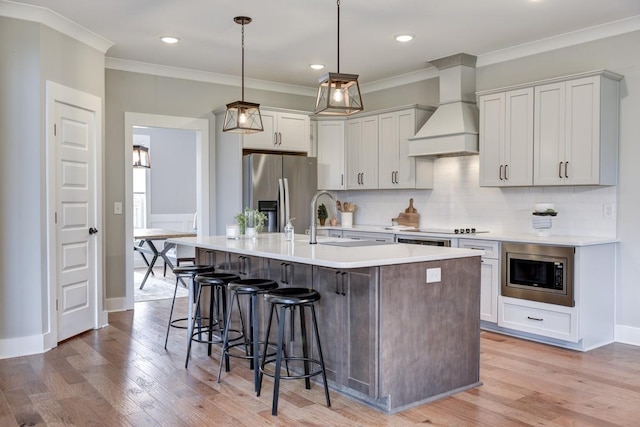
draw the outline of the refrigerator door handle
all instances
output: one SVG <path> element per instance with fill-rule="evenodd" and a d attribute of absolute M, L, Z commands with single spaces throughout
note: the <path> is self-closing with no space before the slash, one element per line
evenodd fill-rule
<path fill-rule="evenodd" d="M 283 225 L 281 229 L 282 231 L 284 228 L 284 224 L 290 220 L 290 204 L 289 195 L 288 178 L 283 178 L 284 184 L 284 195 L 285 213 L 286 215 L 284 219 Z"/>
<path fill-rule="evenodd" d="M 284 229 L 285 221 L 285 189 L 283 179 L 279 177 L 278 182 L 279 187 L 278 200 L 279 211 L 278 226 L 278 232 Z"/>

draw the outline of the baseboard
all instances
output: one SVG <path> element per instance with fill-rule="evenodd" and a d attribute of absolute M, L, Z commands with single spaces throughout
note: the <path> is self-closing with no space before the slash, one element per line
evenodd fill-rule
<path fill-rule="evenodd" d="M 120 298 L 109 298 L 105 299 L 105 308 L 107 312 L 123 311 L 127 310 L 126 300 L 125 296 Z"/>
<path fill-rule="evenodd" d="M 32 336 L 4 339 L 0 339 L 0 359 L 3 359 L 17 357 L 44 353 L 50 349 L 45 347 L 45 339 L 44 335 L 33 335 Z"/>
<path fill-rule="evenodd" d="M 636 346 L 640 346 L 640 328 L 623 325 L 615 325 L 615 341 Z"/>

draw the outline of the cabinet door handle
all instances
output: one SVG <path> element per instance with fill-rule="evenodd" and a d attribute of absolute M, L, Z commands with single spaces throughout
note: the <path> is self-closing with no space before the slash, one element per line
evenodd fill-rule
<path fill-rule="evenodd" d="M 565 178 L 569 178 L 568 174 L 568 170 L 569 162 L 567 162 L 569 161 L 565 162 Z"/>
<path fill-rule="evenodd" d="M 508 169 L 508 165 L 505 165 L 505 180 L 508 180 L 509 178 Z"/>
<path fill-rule="evenodd" d="M 361 182 L 362 185 L 364 185 L 364 173 L 361 173 L 362 177 Z"/>
<path fill-rule="evenodd" d="M 277 134 L 278 133 L 274 132 L 273 137 L 273 144 L 274 146 L 277 145 Z"/>
<path fill-rule="evenodd" d="M 503 180 L 503 165 L 500 165 L 499 170 L 499 179 L 502 180 Z"/>
<path fill-rule="evenodd" d="M 286 279 L 286 263 L 282 263 L 280 264 L 281 268 L 280 275 L 281 273 L 281 282 L 284 283 L 288 283 Z"/>
<path fill-rule="evenodd" d="M 527 319 L 537 321 L 542 321 L 545 319 L 541 318 L 534 318 L 536 317 L 527 316 Z"/>
<path fill-rule="evenodd" d="M 394 170 L 391 174 L 391 181 L 393 185 L 395 182 L 394 175 L 395 177 L 395 172 Z"/>
<path fill-rule="evenodd" d="M 339 278 L 341 273 L 339 272 L 341 271 L 336 271 L 335 274 L 335 292 L 338 296 L 340 293 L 338 289 Z"/>
<path fill-rule="evenodd" d="M 282 136 L 281 132 L 278 132 L 279 141 L 278 145 L 282 145 Z"/>
<path fill-rule="evenodd" d="M 344 174 L 341 174 L 341 187 L 344 186 Z"/>
<path fill-rule="evenodd" d="M 347 273 L 343 272 L 342 274 L 341 272 L 342 279 L 341 283 L 342 287 L 342 290 L 341 295 L 345 296 L 346 295 L 345 288 L 345 278 Z"/>
<path fill-rule="evenodd" d="M 563 162 L 561 162 L 559 163 L 558 174 L 560 179 L 562 179 L 562 168 Z"/>

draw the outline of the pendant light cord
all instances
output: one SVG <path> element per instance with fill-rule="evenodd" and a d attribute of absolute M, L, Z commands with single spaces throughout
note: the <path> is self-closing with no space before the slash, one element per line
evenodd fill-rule
<path fill-rule="evenodd" d="M 337 73 L 341 72 L 340 71 L 340 0 L 337 0 L 337 53 Z"/>
<path fill-rule="evenodd" d="M 241 38 L 242 58 L 242 65 L 241 67 L 242 81 L 241 99 L 244 103 L 244 51 L 245 47 L 244 42 L 244 20 L 242 24 L 241 34 Z"/>

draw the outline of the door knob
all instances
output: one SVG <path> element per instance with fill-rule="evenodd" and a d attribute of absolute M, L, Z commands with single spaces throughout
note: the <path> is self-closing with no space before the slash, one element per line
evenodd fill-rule
<path fill-rule="evenodd" d="M 98 230 L 95 228 L 91 227 L 89 230 L 89 234 L 92 235 L 98 233 Z"/>

